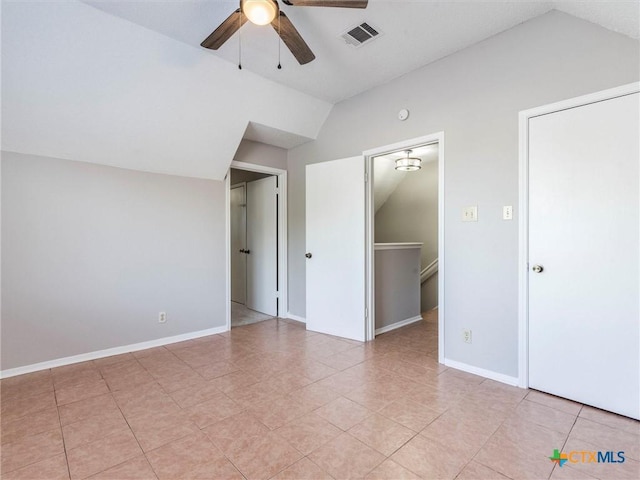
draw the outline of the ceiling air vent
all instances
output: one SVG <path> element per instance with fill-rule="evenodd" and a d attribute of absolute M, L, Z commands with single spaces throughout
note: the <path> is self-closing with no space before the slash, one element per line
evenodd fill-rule
<path fill-rule="evenodd" d="M 380 31 L 374 28 L 366 22 L 361 23 L 361 24 L 351 28 L 345 33 L 341 35 L 341 38 L 348 44 L 355 47 L 359 47 L 364 44 L 374 39 L 380 35 Z"/>

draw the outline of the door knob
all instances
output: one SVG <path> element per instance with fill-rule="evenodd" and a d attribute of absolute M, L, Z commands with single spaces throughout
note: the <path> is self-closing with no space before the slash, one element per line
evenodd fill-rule
<path fill-rule="evenodd" d="M 242 253 L 246 253 L 245 249 L 240 249 L 239 252 Z"/>
<path fill-rule="evenodd" d="M 246 249 L 244 253 L 249 254 L 250 254 L 250 250 L 247 249 L 247 251 Z"/>
<path fill-rule="evenodd" d="M 534 265 L 532 268 L 533 272 L 538 273 L 539 273 L 543 272 L 544 268 L 542 265 Z"/>
<path fill-rule="evenodd" d="M 312 258 L 312 254 L 311 253 L 307 253 L 306 252 L 305 257 L 308 259 Z"/>

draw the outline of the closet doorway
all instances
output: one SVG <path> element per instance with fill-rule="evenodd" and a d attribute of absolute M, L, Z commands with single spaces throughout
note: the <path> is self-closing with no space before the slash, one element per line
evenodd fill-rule
<path fill-rule="evenodd" d="M 266 171 L 256 171 L 256 169 L 266 170 L 257 166 L 247 167 L 233 163 L 228 176 L 228 238 L 229 298 L 228 322 L 229 328 L 263 321 L 279 316 L 282 307 L 281 286 L 283 282 L 281 255 L 282 241 L 281 226 L 282 220 L 281 177 L 282 173 Z"/>

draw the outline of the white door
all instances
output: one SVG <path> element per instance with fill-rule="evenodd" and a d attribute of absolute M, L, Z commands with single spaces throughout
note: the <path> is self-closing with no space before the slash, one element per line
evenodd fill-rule
<path fill-rule="evenodd" d="M 231 188 L 230 195 L 231 261 L 231 300 L 241 304 L 245 304 L 246 298 L 246 216 L 245 191 L 245 185 L 239 185 Z"/>
<path fill-rule="evenodd" d="M 306 169 L 306 243 L 307 249 L 306 272 L 306 327 L 310 330 L 361 341 L 365 340 L 365 175 L 363 156 L 308 165 Z"/>
<path fill-rule="evenodd" d="M 536 117 L 529 120 L 529 387 L 636 418 L 640 417 L 639 282 L 640 215 L 639 200 L 639 94 L 633 94 Z M 544 269 L 540 272 L 534 271 L 536 264 Z"/>
<path fill-rule="evenodd" d="M 272 176 L 247 183 L 247 246 L 246 250 L 247 278 L 246 307 L 273 316 L 278 316 L 278 305 L 277 290 L 278 273 L 277 258 L 278 250 L 277 227 L 277 205 L 276 176 Z"/>

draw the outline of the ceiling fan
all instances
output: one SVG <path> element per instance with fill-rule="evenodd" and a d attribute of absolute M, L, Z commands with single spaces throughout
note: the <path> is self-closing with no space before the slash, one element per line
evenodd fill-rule
<path fill-rule="evenodd" d="M 216 50 L 222 46 L 225 42 L 248 21 L 258 25 L 266 25 L 270 23 L 288 48 L 301 65 L 311 62 L 316 57 L 283 11 L 280 10 L 277 0 L 240 0 L 240 7 L 218 26 L 200 45 L 206 48 Z M 358 8 L 363 9 L 367 7 L 368 0 L 282 0 L 286 5 L 295 6 L 336 7 L 343 8 Z"/>

